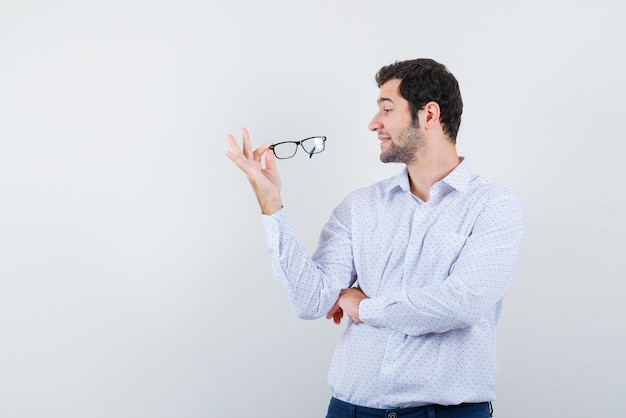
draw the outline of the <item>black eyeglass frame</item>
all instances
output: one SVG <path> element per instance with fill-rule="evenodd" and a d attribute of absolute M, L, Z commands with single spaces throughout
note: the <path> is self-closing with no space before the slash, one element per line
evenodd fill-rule
<path fill-rule="evenodd" d="M 299 141 L 285 141 L 270 145 L 269 148 L 274 154 L 277 159 L 288 159 L 294 157 L 297 153 L 298 145 L 302 147 L 302 148 L 311 158 L 313 154 L 322 153 L 325 149 L 325 143 L 328 137 L 321 135 L 309 137 Z M 287 157 L 279 157 L 274 150 L 275 147 L 282 144 L 286 144 L 291 143 L 296 144 L 294 153 Z M 308 140 L 314 139 L 317 138 L 321 138 L 323 142 L 322 143 L 323 147 L 319 151 L 314 148 L 314 149 L 310 151 L 305 148 L 304 142 Z"/>

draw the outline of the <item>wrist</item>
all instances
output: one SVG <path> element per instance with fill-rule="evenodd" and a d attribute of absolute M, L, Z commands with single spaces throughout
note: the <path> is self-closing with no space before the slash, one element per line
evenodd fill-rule
<path fill-rule="evenodd" d="M 280 200 L 276 201 L 264 202 L 259 202 L 261 209 L 262 214 L 270 216 L 277 212 L 281 209 L 283 208 L 282 202 Z"/>

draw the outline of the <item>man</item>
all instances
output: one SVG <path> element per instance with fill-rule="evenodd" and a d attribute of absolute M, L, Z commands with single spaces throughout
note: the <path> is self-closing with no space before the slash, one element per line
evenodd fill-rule
<path fill-rule="evenodd" d="M 496 360 L 496 328 L 504 294 L 515 271 L 523 234 L 524 206 L 520 199 L 508 189 L 473 174 L 462 156 L 458 157 L 455 144 L 462 113 L 462 99 L 456 79 L 443 65 L 429 58 L 396 62 L 381 69 L 375 77 L 379 87 L 378 110 L 368 127 L 380 140 L 382 162 L 399 162 L 407 166 L 400 174 L 349 194 L 338 206 L 323 229 L 317 250 L 311 258 L 297 239 L 280 198 L 280 179 L 269 143 L 252 151 L 248 132 L 244 129 L 242 150 L 231 135 L 227 135 L 232 149 L 225 154 L 246 174 L 260 204 L 265 231 L 276 276 L 283 286 L 298 316 L 309 319 L 325 316 L 338 324 L 345 314 L 350 320 L 335 352 L 328 375 L 332 393 L 327 418 L 360 417 L 488 417 L 495 394 Z"/>

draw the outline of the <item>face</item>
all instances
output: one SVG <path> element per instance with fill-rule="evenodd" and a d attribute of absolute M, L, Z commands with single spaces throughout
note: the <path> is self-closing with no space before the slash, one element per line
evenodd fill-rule
<path fill-rule="evenodd" d="M 372 131 L 377 132 L 381 148 L 380 158 L 382 162 L 399 162 L 407 164 L 413 162 L 416 158 L 417 151 L 423 147 L 423 139 L 419 126 L 415 126 L 411 118 L 408 102 L 400 94 L 398 88 L 400 83 L 400 79 L 392 79 L 381 86 L 377 102 L 378 106 L 378 111 L 370 123 L 368 128 Z"/>

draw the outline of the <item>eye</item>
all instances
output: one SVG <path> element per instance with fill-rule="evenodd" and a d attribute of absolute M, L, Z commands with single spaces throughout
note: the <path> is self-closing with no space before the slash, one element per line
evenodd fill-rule
<path fill-rule="evenodd" d="M 382 109 L 382 111 L 386 114 L 387 114 L 392 110 L 390 109 Z"/>

